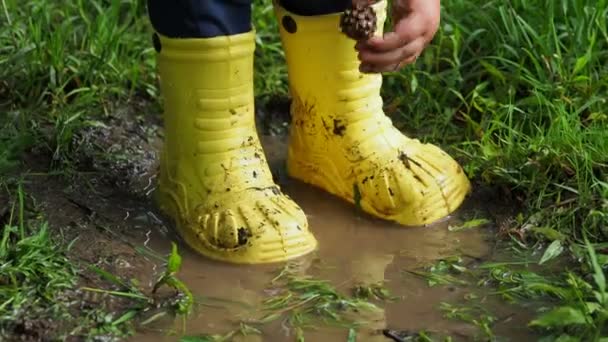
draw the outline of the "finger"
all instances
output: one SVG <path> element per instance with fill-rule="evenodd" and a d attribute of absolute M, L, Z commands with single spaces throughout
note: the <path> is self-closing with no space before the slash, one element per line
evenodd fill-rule
<path fill-rule="evenodd" d="M 424 48 L 425 44 L 424 38 L 420 38 L 398 49 L 386 52 L 374 52 L 367 50 L 360 52 L 358 56 L 362 64 L 369 64 L 383 67 L 397 64 L 404 60 L 420 54 Z"/>
<path fill-rule="evenodd" d="M 418 56 L 412 56 L 396 64 L 386 66 L 370 65 L 362 66 L 361 72 L 366 73 L 374 73 L 391 72 L 395 72 L 408 65 L 413 64 L 417 60 Z"/>
<path fill-rule="evenodd" d="M 366 41 L 359 44 L 361 50 L 366 49 L 381 52 L 395 50 L 410 43 L 425 34 L 424 30 L 425 26 L 422 21 L 423 17 L 419 15 L 411 15 L 413 16 L 406 17 L 402 19 L 395 25 L 394 32 L 388 32 L 382 37 L 373 37 Z"/>

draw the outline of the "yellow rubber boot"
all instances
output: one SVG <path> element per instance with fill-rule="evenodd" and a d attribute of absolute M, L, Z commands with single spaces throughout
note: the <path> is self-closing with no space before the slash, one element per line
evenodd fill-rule
<path fill-rule="evenodd" d="M 425 144 L 405 136 L 393 126 L 391 120 L 383 113 L 383 101 L 380 95 L 382 74 L 360 74 L 355 42 L 341 33 L 339 27 L 339 14 L 316 16 L 299 16 L 285 10 L 275 0 L 275 13 L 280 24 L 280 32 L 288 66 L 289 81 L 292 98 L 292 123 L 288 161 L 288 171 L 292 177 L 321 188 L 352 203 L 356 203 L 366 212 L 374 216 L 409 226 L 425 225 L 446 217 L 460 206 L 470 189 L 470 183 L 460 166 L 449 156 L 436 146 Z M 378 17 L 377 35 L 381 35 L 386 16 L 386 0 L 373 5 Z"/>
<path fill-rule="evenodd" d="M 172 39 L 160 36 L 157 58 L 164 104 L 165 138 L 162 156 L 158 200 L 160 208 L 176 221 L 176 229 L 188 244 L 199 253 L 214 259 L 234 263 L 254 264 L 286 261 L 307 254 L 316 248 L 317 242 L 309 230 L 306 215 L 274 182 L 256 131 L 254 116 L 253 75 L 254 32 L 236 35 L 201 39 Z"/>

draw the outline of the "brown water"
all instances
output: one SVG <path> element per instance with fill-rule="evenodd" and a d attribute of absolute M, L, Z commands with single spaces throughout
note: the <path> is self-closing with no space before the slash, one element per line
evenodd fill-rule
<path fill-rule="evenodd" d="M 384 310 L 371 320 L 375 323 L 358 332 L 357 341 L 392 341 L 377 331 L 386 328 L 404 331 L 426 330 L 452 336 L 457 340 L 470 340 L 478 332 L 473 325 L 444 318 L 439 306 L 440 302 L 463 303 L 466 294 L 474 291 L 483 295 L 483 289 L 449 286 L 428 287 L 427 281 L 404 271 L 429 265 L 444 257 L 464 254 L 472 258 L 487 259 L 492 255 L 492 232 L 488 229 L 475 229 L 459 232 L 450 232 L 447 226 L 457 224 L 473 211 L 483 214 L 477 203 L 468 202 L 462 210 L 444 222 L 428 227 L 403 229 L 393 224 L 373 219 L 357 212 L 352 206 L 309 186 L 287 179 L 281 169 L 284 146 L 279 140 L 265 139 L 265 145 L 271 164 L 281 186 L 308 214 L 310 227 L 319 241 L 319 250 L 314 254 L 298 260 L 301 272 L 329 281 L 341 290 L 348 291 L 355 284 L 384 282 L 392 295 L 401 298 L 395 302 L 379 303 Z M 185 322 L 185 335 L 210 334 L 224 334 L 238 327 L 239 321 L 254 317 L 269 294 L 264 290 L 284 265 L 240 266 L 214 262 L 199 256 L 182 245 L 180 249 L 184 261 L 179 276 L 196 295 L 207 299 L 214 298 L 213 305 L 201 305 Z M 489 297 L 482 304 L 500 319 L 493 329 L 498 334 L 514 341 L 533 340 L 524 327 L 531 317 L 527 314 Z M 182 333 L 183 321 L 172 322 L 159 321 L 141 331 L 132 341 L 177 341 Z M 296 341 L 292 333 L 278 322 L 262 327 L 263 335 L 239 339 L 241 341 Z M 348 330 L 319 327 L 318 331 L 306 331 L 306 341 L 346 341 Z M 168 252 L 170 242 L 159 233 L 153 233 L 149 242 L 150 247 L 163 252 Z"/>

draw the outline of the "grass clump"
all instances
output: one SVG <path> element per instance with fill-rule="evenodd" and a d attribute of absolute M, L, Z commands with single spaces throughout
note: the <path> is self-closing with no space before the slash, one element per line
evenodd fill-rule
<path fill-rule="evenodd" d="M 77 283 L 77 270 L 67 258 L 64 250 L 52 242 L 46 222 L 31 223 L 24 220 L 24 198 L 23 191 L 18 191 L 20 202 L 12 208 L 7 222 L 2 223 L 2 232 L 0 236 L 0 336 L 6 337 L 14 335 L 37 339 L 45 337 L 37 335 L 37 331 L 45 330 L 49 332 L 53 332 L 62 325 L 63 321 L 71 318 L 66 295 Z M 55 321 L 52 325 L 47 324 L 48 319 Z M 38 328 L 33 331 L 32 327 Z"/>
<path fill-rule="evenodd" d="M 492 329 L 498 321 L 491 309 L 487 309 L 487 298 L 494 297 L 531 312 L 535 316 L 528 323 L 528 328 L 543 335 L 543 341 L 602 341 L 608 337 L 608 295 L 606 278 L 607 274 L 608 258 L 597 252 L 605 250 L 606 244 L 592 244 L 585 239 L 585 243 L 577 244 L 570 247 L 575 260 L 547 259 L 547 250 L 543 253 L 534 253 L 535 247 L 531 248 L 511 247 L 517 250 L 508 254 L 506 261 L 470 262 L 465 263 L 464 258 L 454 257 L 440 260 L 434 265 L 426 267 L 424 271 L 407 271 L 428 280 L 430 286 L 467 286 L 473 291 L 465 296 L 465 303 L 441 303 L 440 308 L 447 318 L 460 320 L 477 326 L 484 338 L 494 340 L 501 337 L 495 335 Z M 475 283 L 478 288 L 471 288 Z"/>
<path fill-rule="evenodd" d="M 27 199 L 21 185 L 17 185 L 11 210 L 5 213 L 0 206 L 0 223 L 2 227 L 0 234 L 0 339 L 51 340 L 106 338 L 123 338 L 134 334 L 137 324 L 148 324 L 168 314 L 176 314 L 184 317 L 190 313 L 194 299 L 188 288 L 176 277 L 181 265 L 181 258 L 175 245 L 166 260 L 154 254 L 161 261 L 166 263 L 165 271 L 159 278 L 149 293 L 141 289 L 135 281 L 128 282 L 94 265 L 88 265 L 91 272 L 87 272 L 81 261 L 67 256 L 72 244 L 65 245 L 56 241 L 47 221 L 26 205 Z M 91 273 L 96 274 L 105 281 L 104 288 L 92 288 L 85 285 L 91 281 Z M 111 296 L 125 300 L 119 304 L 106 300 Z M 170 289 L 173 293 L 166 294 L 163 289 Z M 107 297 L 94 296 L 100 294 Z"/>
<path fill-rule="evenodd" d="M 603 268 L 607 266 L 605 258 L 599 258 L 596 251 L 597 247 L 586 241 L 585 245 L 578 245 L 574 253 L 581 257 L 582 263 L 576 267 L 559 274 L 550 276 L 524 269 L 516 269 L 503 265 L 484 264 L 480 270 L 487 270 L 486 283 L 491 284 L 497 288 L 494 293 L 510 301 L 524 302 L 531 300 L 541 300 L 547 303 L 538 310 L 538 316 L 529 323 L 530 327 L 542 330 L 549 335 L 545 336 L 546 341 L 560 340 L 577 341 L 601 341 L 608 338 L 608 291 L 606 279 L 606 273 Z"/>
<path fill-rule="evenodd" d="M 356 284 L 352 291 L 355 298 L 367 300 L 387 301 L 390 302 L 394 301 L 398 299 L 398 297 L 392 295 L 385 285 L 383 281 L 379 283 L 367 284 Z"/>
<path fill-rule="evenodd" d="M 180 338 L 179 342 L 226 342 L 233 341 L 235 337 L 242 337 L 254 335 L 261 335 L 261 332 L 257 329 L 247 324 L 241 323 L 239 328 L 222 335 L 222 334 L 207 335 L 187 336 Z"/>
<path fill-rule="evenodd" d="M 282 326 L 292 327 L 298 341 L 304 341 L 304 329 L 313 329 L 321 325 L 353 329 L 357 328 L 368 323 L 365 318 L 366 314 L 376 314 L 382 312 L 380 308 L 366 299 L 356 297 L 350 297 L 341 293 L 329 282 L 317 279 L 311 276 L 298 274 L 292 263 L 288 264 L 272 282 L 274 294 L 263 303 L 266 314 L 260 319 L 259 323 L 266 323 L 278 320 L 282 320 Z"/>
<path fill-rule="evenodd" d="M 107 294 L 118 297 L 127 298 L 134 302 L 119 320 L 123 320 L 127 321 L 134 318 L 142 316 L 148 316 L 146 319 L 140 320 L 143 325 L 147 325 L 155 321 L 168 314 L 181 315 L 183 318 L 191 313 L 194 303 L 194 297 L 188 287 L 180 280 L 175 276 L 181 267 L 181 257 L 177 249 L 177 245 L 173 242 L 171 252 L 167 258 L 164 272 L 155 283 L 150 293 L 143 291 L 135 281 L 128 282 L 94 265 L 90 265 L 89 268 L 117 288 L 112 290 L 83 287 L 82 290 Z M 164 287 L 171 288 L 177 292 L 177 296 L 168 299 L 161 296 L 157 299 L 157 294 Z M 147 255 L 153 255 L 162 260 L 161 258 L 151 251 L 147 251 Z"/>
<path fill-rule="evenodd" d="M 33 211 L 26 207 L 26 196 L 20 184 L 15 192 L 17 199 L 13 205 L 5 222 L 0 222 L 3 228 L 0 238 L 0 338 L 10 340 L 17 339 L 32 340 L 80 338 L 85 339 L 96 336 L 119 337 L 128 336 L 132 331 L 126 320 L 116 320 L 112 313 L 107 312 L 100 308 L 84 308 L 79 305 L 82 299 L 78 293 L 78 286 L 82 280 L 81 271 L 75 262 L 67 256 L 70 247 L 58 243 L 54 238 L 47 222 L 39 217 L 33 217 Z"/>

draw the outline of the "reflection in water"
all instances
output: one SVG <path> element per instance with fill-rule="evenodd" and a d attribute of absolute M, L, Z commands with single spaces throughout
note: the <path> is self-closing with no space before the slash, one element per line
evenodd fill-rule
<path fill-rule="evenodd" d="M 469 290 L 460 288 L 429 288 L 425 282 L 404 272 L 421 266 L 428 265 L 441 258 L 462 253 L 480 258 L 486 257 L 490 251 L 487 243 L 488 233 L 478 229 L 461 232 L 450 232 L 447 226 L 458 221 L 458 215 L 450 220 L 430 227 L 404 228 L 384 221 L 376 220 L 356 211 L 353 206 L 312 187 L 287 179 L 281 166 L 285 146 L 280 141 L 266 139 L 265 144 L 267 153 L 275 174 L 284 191 L 300 204 L 308 216 L 311 229 L 319 241 L 319 251 L 297 261 L 299 272 L 329 281 L 346 294 L 355 285 L 384 284 L 399 301 L 378 304 L 384 309 L 367 318 L 372 324 L 358 332 L 358 341 L 390 341 L 378 331 L 385 328 L 414 331 L 426 329 L 455 336 L 472 336 L 471 326 L 444 319 L 438 307 L 441 302 L 462 299 Z M 223 334 L 237 327 L 239 322 L 259 318 L 261 303 L 272 294 L 267 291 L 270 283 L 284 265 L 245 266 L 233 265 L 211 261 L 197 255 L 182 245 L 183 266 L 179 276 L 203 302 L 186 323 L 187 335 L 206 334 Z M 278 321 L 263 327 L 264 336 L 251 336 L 238 341 L 294 341 L 293 332 L 282 326 Z M 319 327 L 319 331 L 306 331 L 307 341 L 346 341 L 347 331 Z M 177 336 L 166 336 L 166 332 L 144 329 L 133 341 L 175 341 Z M 164 237 L 157 235 L 151 242 L 153 248 L 164 251 L 170 246 Z M 166 326 L 157 323 L 155 328 L 181 328 L 181 322 Z M 520 333 L 511 328 L 510 334 L 516 336 Z"/>

